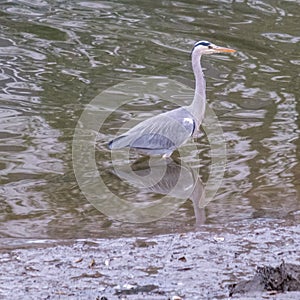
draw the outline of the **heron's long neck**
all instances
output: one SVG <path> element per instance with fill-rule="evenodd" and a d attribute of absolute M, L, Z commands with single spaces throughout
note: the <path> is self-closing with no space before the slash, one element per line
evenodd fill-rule
<path fill-rule="evenodd" d="M 192 66 L 194 74 L 195 80 L 195 89 L 194 98 L 192 103 L 189 107 L 190 111 L 193 115 L 197 122 L 197 126 L 199 126 L 202 121 L 204 117 L 206 102 L 206 85 L 201 65 L 200 61 L 201 57 L 202 56 L 196 55 L 194 52 L 194 56 L 192 53 Z"/>

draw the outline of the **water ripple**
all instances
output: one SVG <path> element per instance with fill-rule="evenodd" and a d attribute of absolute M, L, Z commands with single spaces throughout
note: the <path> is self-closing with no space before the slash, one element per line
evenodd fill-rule
<path fill-rule="evenodd" d="M 214 224 L 252 217 L 257 210 L 292 211 L 297 209 L 299 154 L 299 92 L 297 85 L 299 60 L 298 53 L 299 34 L 296 27 L 299 17 L 299 4 L 295 1 L 276 2 L 272 1 L 205 1 L 183 0 L 155 2 L 122 0 L 118 1 L 87 1 L 11 0 L 2 4 L 0 10 L 1 25 L 0 50 L 0 132 L 1 217 L 0 236 L 49 237 L 75 237 L 129 234 L 133 232 L 147 234 L 170 232 L 174 228 L 189 231 L 194 221 L 192 204 L 188 202 L 166 219 L 142 226 L 128 225 L 109 219 L 92 208 L 81 193 L 72 174 L 71 144 L 75 125 L 85 105 L 102 90 L 122 81 L 143 75 L 153 75 L 161 78 L 170 77 L 193 87 L 193 81 L 189 53 L 194 42 L 202 38 L 238 49 L 236 55 L 203 57 L 203 64 L 207 80 L 207 96 L 209 103 L 219 117 L 227 141 L 228 159 L 226 175 L 216 200 L 207 207 L 207 222 Z M 101 139 L 110 137 L 111 131 L 133 116 L 146 117 L 173 108 L 151 92 L 143 99 L 137 99 L 116 112 L 104 129 Z M 191 152 L 189 160 L 203 169 L 202 174 L 204 181 L 211 161 L 206 137 L 202 135 L 199 139 L 199 150 Z M 147 193 L 136 190 L 131 196 L 147 202 Z M 105 160 L 105 167 L 109 167 L 107 152 L 100 147 L 99 157 Z M 183 104 L 190 103 L 192 95 L 181 94 Z M 130 194 L 132 189 L 123 192 Z M 111 185 L 119 183 L 112 180 Z"/>
<path fill-rule="evenodd" d="M 275 41 L 285 43 L 298 43 L 300 40 L 300 36 L 293 36 L 289 34 L 283 33 L 275 33 L 269 32 L 271 33 L 262 33 L 262 37 L 263 36 L 267 38 L 272 41 Z"/>

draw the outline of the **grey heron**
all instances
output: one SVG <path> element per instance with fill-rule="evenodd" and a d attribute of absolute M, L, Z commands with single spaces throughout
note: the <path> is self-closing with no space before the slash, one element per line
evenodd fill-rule
<path fill-rule="evenodd" d="M 195 43 L 191 54 L 192 66 L 195 79 L 195 89 L 193 101 L 190 105 L 181 107 L 158 115 L 145 120 L 141 122 L 123 134 L 110 141 L 108 145 L 110 149 L 120 149 L 126 147 L 132 148 L 145 155 L 162 155 L 165 157 L 171 156 L 173 152 L 187 141 L 199 128 L 204 116 L 206 104 L 206 86 L 201 64 L 201 58 L 203 54 L 226 53 L 232 53 L 236 51 L 232 49 L 218 46 L 208 41 L 200 41 Z"/>

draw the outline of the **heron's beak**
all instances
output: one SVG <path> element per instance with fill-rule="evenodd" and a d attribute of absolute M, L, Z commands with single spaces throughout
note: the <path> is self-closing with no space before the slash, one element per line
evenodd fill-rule
<path fill-rule="evenodd" d="M 228 48 L 220 47 L 214 47 L 213 50 L 215 50 L 216 53 L 223 53 L 221 52 L 226 53 L 232 53 L 236 52 L 236 50 Z"/>

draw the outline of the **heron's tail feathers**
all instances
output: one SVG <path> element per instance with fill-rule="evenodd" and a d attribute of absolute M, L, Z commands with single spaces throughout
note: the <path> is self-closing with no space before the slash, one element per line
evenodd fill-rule
<path fill-rule="evenodd" d="M 122 135 L 124 136 L 120 136 L 110 141 L 108 144 L 109 149 L 120 149 L 128 146 L 128 142 L 126 138 L 128 136 Z"/>

